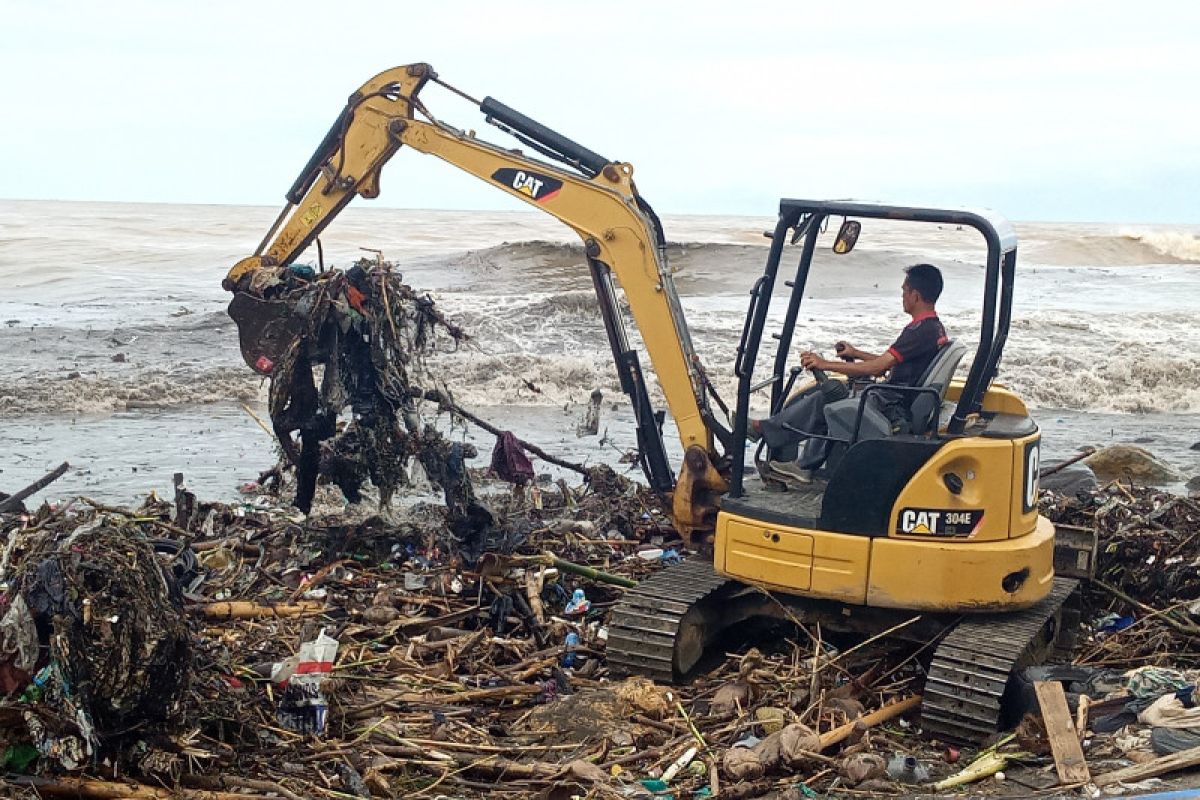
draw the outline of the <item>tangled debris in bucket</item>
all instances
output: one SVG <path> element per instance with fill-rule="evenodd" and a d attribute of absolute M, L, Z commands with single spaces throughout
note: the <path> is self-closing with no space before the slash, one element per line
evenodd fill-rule
<path fill-rule="evenodd" d="M 470 338 L 436 308 L 434 301 L 404 283 L 394 264 L 381 259 L 362 259 L 346 271 L 332 270 L 319 273 L 304 265 L 255 270 L 229 308 L 238 323 L 247 357 L 263 348 L 272 354 L 257 356 L 254 367 L 270 376 L 269 409 L 273 429 L 289 465 L 297 471 L 294 505 L 306 513 L 311 507 L 318 474 L 338 485 L 350 502 L 358 502 L 367 481 L 378 489 L 381 503 L 387 504 L 397 489 L 408 484 L 408 463 L 415 459 L 446 492 L 448 506 L 465 511 L 472 499 L 464 495 L 462 460 L 470 458 L 420 418 L 419 404 L 426 399 L 442 400 L 441 411 L 453 405 L 449 390 L 426 368 L 425 356 L 444 343 L 456 348 Z M 353 413 L 348 421 L 338 420 L 346 409 Z"/>

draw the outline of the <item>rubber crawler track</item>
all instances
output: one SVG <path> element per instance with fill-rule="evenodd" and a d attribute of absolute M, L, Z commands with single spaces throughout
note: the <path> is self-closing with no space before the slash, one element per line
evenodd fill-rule
<path fill-rule="evenodd" d="M 923 695 L 922 725 L 927 735 L 946 742 L 979 743 L 995 732 L 1001 717 L 1001 703 L 1011 672 L 1019 666 L 1047 622 L 1061 610 L 1079 584 L 1074 579 L 1056 578 L 1050 594 L 1036 605 L 1024 611 L 968 617 L 958 624 L 939 644 L 932 659 Z M 1064 612 L 1056 628 L 1056 641 L 1074 633 L 1072 622 Z"/>
<path fill-rule="evenodd" d="M 612 613 L 608 627 L 607 662 L 613 673 L 624 675 L 643 675 L 658 682 L 671 683 L 676 679 L 674 651 L 676 639 L 684 616 L 695 604 L 732 581 L 716 574 L 711 563 L 702 557 L 690 559 L 661 571 L 627 591 Z"/>

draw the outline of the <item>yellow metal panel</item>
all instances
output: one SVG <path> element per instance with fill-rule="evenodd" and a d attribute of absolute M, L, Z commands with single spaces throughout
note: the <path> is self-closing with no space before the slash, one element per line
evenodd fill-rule
<path fill-rule="evenodd" d="M 722 512 L 718 515 L 714 565 L 721 574 L 781 591 L 811 597 L 860 604 L 865 602 L 871 540 L 865 537 L 783 526 Z"/>
<path fill-rule="evenodd" d="M 931 611 L 985 611 L 1018 609 L 1033 605 L 1049 593 L 1053 579 L 1054 528 L 1050 522 L 1039 517 L 1034 533 L 1018 538 L 969 544 L 953 541 L 872 540 L 871 568 L 866 603 L 872 606 Z M 1026 576 L 1013 591 L 1006 591 L 1004 584 L 1006 577 L 1014 583 L 1023 572 Z"/>
<path fill-rule="evenodd" d="M 993 382 L 984 396 L 982 404 L 983 411 L 989 412 L 1028 416 L 1028 409 L 1024 402 L 1013 392 L 1003 385 Z M 957 402 L 965 385 L 965 381 L 961 379 L 955 379 L 948 385 L 944 400 Z"/>
<path fill-rule="evenodd" d="M 972 437 L 949 441 L 924 465 L 920 468 L 898 496 L 891 513 L 890 537 L 897 538 L 928 540 L 941 538 L 949 515 L 959 515 L 982 511 L 984 517 L 970 537 L 956 537 L 957 541 L 981 542 L 1007 539 L 1010 535 L 1010 499 L 1012 487 L 1013 447 L 1012 441 Z M 961 493 L 956 495 L 946 486 L 945 477 L 952 472 L 964 481 Z M 912 526 L 913 516 L 904 511 L 925 513 L 916 529 Z"/>

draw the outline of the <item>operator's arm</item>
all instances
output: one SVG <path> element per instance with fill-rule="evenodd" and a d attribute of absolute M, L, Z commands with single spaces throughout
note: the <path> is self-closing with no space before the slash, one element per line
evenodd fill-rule
<path fill-rule="evenodd" d="M 889 370 L 897 363 L 897 359 L 890 351 L 878 356 L 872 356 L 866 360 L 849 363 L 839 360 L 830 360 L 824 359 L 817 353 L 809 351 L 801 354 L 801 364 L 806 368 L 810 369 L 814 368 L 842 374 L 852 378 L 859 377 L 872 377 L 877 376 Z"/>
<path fill-rule="evenodd" d="M 863 361 L 869 361 L 878 358 L 878 354 L 869 353 L 854 346 L 843 340 L 836 343 L 835 348 L 838 358 L 843 359 L 849 359 Z"/>

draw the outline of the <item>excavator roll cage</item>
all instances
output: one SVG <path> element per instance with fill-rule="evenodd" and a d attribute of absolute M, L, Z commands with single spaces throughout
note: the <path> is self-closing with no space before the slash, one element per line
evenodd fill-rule
<path fill-rule="evenodd" d="M 711 530 L 716 512 L 716 497 L 728 487 L 715 465 L 728 465 L 728 458 L 716 452 L 714 438 L 728 454 L 733 435 L 710 410 L 708 394 L 712 391 L 693 347 L 666 257 L 666 243 L 659 217 L 635 189 L 632 166 L 603 157 L 490 97 L 478 101 L 440 80 L 428 64 L 417 63 L 384 71 L 360 87 L 348 101 L 286 194 L 287 202 L 252 257 L 241 260 L 227 274 L 223 287 L 236 294 L 229 311 L 238 323 L 244 358 L 251 368 L 266 373 L 272 364 L 266 335 L 274 309 L 246 291 L 258 269 L 289 266 L 355 196 L 377 197 L 381 167 L 404 145 L 438 157 L 564 222 L 580 236 L 623 392 L 629 396 L 635 413 L 640 462 L 650 484 L 657 491 L 675 490 L 674 510 L 684 529 Z M 434 118 L 417 96 L 430 80 L 475 104 L 489 122 L 557 165 L 485 142 Z M 637 350 L 630 346 L 613 279 L 621 284 L 675 422 L 686 454 L 678 486 L 670 466 L 662 436 L 664 413 L 653 409 Z"/>
<path fill-rule="evenodd" d="M 1008 220 L 988 210 L 937 209 L 850 202 L 783 199 L 764 272 L 754 285 L 735 363 L 735 375 L 739 380 L 733 437 L 736 442 L 745 442 L 750 395 L 759 389 L 771 386 L 771 408 L 776 411 L 786 398 L 788 388 L 785 379 L 791 342 L 817 243 L 826 220 L 833 217 L 879 219 L 944 224 L 975 229 L 983 236 L 987 248 L 980 339 L 968 376 L 946 431 L 946 436 L 962 435 L 969 417 L 982 411 L 983 398 L 996 374 L 1010 328 L 1017 249 L 1016 231 Z M 753 372 L 785 243 L 803 243 L 794 277 L 785 284 L 792 290 L 780 333 L 771 376 L 755 385 Z M 744 460 L 734 459 L 731 471 L 730 497 L 743 497 Z"/>

